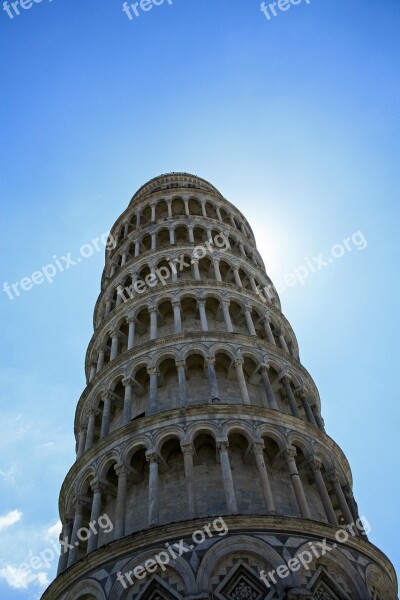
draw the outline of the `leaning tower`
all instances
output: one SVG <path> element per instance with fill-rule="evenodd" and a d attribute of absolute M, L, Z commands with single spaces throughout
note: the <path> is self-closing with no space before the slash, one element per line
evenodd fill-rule
<path fill-rule="evenodd" d="M 43 600 L 273 600 L 284 599 L 337 600 L 396 600 L 398 583 L 391 562 L 367 539 L 368 523 L 361 519 L 352 492 L 352 476 L 346 456 L 325 430 L 318 391 L 310 375 L 301 362 L 295 333 L 281 311 L 280 299 L 266 272 L 251 229 L 244 216 L 207 181 L 182 172 L 158 176 L 141 187 L 110 231 L 116 243 L 107 252 L 99 297 L 94 310 L 94 333 L 88 347 L 85 365 L 87 385 L 77 405 L 75 421 L 76 459 L 61 488 L 59 509 L 63 527 L 58 575 L 43 596 Z"/>

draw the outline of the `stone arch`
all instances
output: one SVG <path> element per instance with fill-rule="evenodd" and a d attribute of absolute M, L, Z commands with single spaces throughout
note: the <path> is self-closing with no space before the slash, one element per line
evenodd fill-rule
<path fill-rule="evenodd" d="M 130 462 L 135 453 L 143 449 L 145 452 L 150 451 L 152 447 L 151 442 L 146 435 L 142 434 L 143 435 L 135 436 L 134 440 L 128 442 L 122 453 L 121 457 L 121 461 L 127 464 Z"/>
<path fill-rule="evenodd" d="M 282 558 L 270 545 L 263 541 L 248 535 L 240 535 L 230 534 L 229 536 L 214 544 L 206 553 L 202 560 L 198 570 L 197 577 L 198 589 L 199 593 L 210 593 L 209 587 L 209 583 L 212 579 L 214 573 L 218 573 L 219 568 L 222 561 L 231 555 L 237 554 L 241 557 L 250 556 L 254 556 L 265 565 L 265 570 L 277 569 L 282 563 Z M 283 588 L 282 582 L 278 580 L 277 588 L 281 593 Z"/>
<path fill-rule="evenodd" d="M 137 580 L 132 587 L 126 580 L 127 589 L 123 590 L 121 583 L 116 580 L 110 592 L 109 600 L 133 600 L 142 597 L 142 590 L 145 595 L 149 585 L 155 580 L 162 583 L 165 588 L 170 591 L 171 596 L 179 598 L 175 590 L 168 585 L 169 578 L 173 578 L 175 582 L 178 578 L 182 583 L 182 596 L 186 597 L 192 590 L 196 590 L 196 583 L 193 572 L 188 563 L 184 558 L 178 556 L 167 565 L 165 571 L 158 569 L 149 579 L 148 584 L 143 587 L 142 580 Z M 154 561 L 154 556 L 165 551 L 165 546 L 148 549 L 141 552 L 123 566 L 123 574 L 133 571 L 137 566 L 145 564 L 146 560 L 153 559 Z"/>
<path fill-rule="evenodd" d="M 75 584 L 65 597 L 65 600 L 106 600 L 106 596 L 104 591 L 100 584 L 96 581 L 92 579 L 86 579 Z"/>
<path fill-rule="evenodd" d="M 233 420 L 228 422 L 223 426 L 222 431 L 222 436 L 227 438 L 233 434 L 239 434 L 243 436 L 247 441 L 247 443 L 251 446 L 255 438 L 255 431 L 252 423 L 240 420 Z"/>
<path fill-rule="evenodd" d="M 384 571 L 377 567 L 374 563 L 370 563 L 367 567 L 366 572 L 366 580 L 368 591 L 372 600 L 397 600 L 396 591 L 396 582 L 391 580 Z"/>
<path fill-rule="evenodd" d="M 365 600 L 367 589 L 364 581 L 353 564 L 340 548 L 338 544 L 334 545 L 328 541 L 327 545 L 331 550 L 324 555 L 314 559 L 308 566 L 311 570 L 314 566 L 314 573 L 310 579 L 310 571 L 306 571 L 303 567 L 295 573 L 297 582 L 305 579 L 308 580 L 307 588 L 314 591 L 321 571 L 324 567 L 330 575 L 334 575 L 336 585 L 340 585 L 340 590 L 347 596 L 348 600 Z M 308 542 L 301 545 L 296 551 L 297 555 L 304 551 L 310 552 L 310 546 Z M 316 551 L 318 551 L 317 541 L 315 541 L 316 547 Z M 346 555 L 348 550 L 346 547 Z"/>
<path fill-rule="evenodd" d="M 163 445 L 168 441 L 173 438 L 177 439 L 182 444 L 185 438 L 185 433 L 182 428 L 178 425 L 170 425 L 163 428 L 163 430 L 155 433 L 153 443 L 155 451 L 159 453 Z"/>
<path fill-rule="evenodd" d="M 110 468 L 116 464 L 121 460 L 120 452 L 114 448 L 100 459 L 99 463 L 96 470 L 98 477 L 102 479 L 106 479 L 106 475 Z"/>

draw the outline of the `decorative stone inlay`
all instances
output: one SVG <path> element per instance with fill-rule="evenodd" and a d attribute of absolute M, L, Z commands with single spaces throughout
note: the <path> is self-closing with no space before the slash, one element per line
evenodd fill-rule
<path fill-rule="evenodd" d="M 321 590 L 315 593 L 313 597 L 313 600 L 335 600 L 335 598 L 329 593 L 325 591 Z"/>
<path fill-rule="evenodd" d="M 259 592 L 253 589 L 246 580 L 241 580 L 232 591 L 230 595 L 233 600 L 257 600 L 258 596 L 259 596 Z"/>

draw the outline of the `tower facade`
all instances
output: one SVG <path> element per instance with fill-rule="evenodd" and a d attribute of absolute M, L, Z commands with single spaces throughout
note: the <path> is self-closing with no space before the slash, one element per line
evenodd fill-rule
<path fill-rule="evenodd" d="M 352 476 L 346 456 L 325 431 L 318 390 L 300 359 L 296 336 L 281 310 L 279 296 L 267 275 L 251 229 L 244 216 L 207 181 L 186 173 L 174 173 L 155 178 L 140 188 L 110 231 L 115 242 L 107 252 L 99 297 L 94 310 L 94 332 L 87 351 L 85 366 L 87 383 L 75 412 L 76 459 L 61 488 L 59 509 L 63 528 L 58 576 L 43 595 L 43 600 L 276 600 L 281 599 L 338 600 L 396 600 L 397 579 L 390 561 L 368 540 L 368 522 L 360 518 L 352 492 Z"/>

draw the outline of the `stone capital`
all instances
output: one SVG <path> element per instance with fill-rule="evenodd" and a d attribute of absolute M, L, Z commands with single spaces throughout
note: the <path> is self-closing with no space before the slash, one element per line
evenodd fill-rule
<path fill-rule="evenodd" d="M 128 475 L 129 471 L 129 467 L 123 463 L 121 461 L 120 463 L 116 463 L 114 466 L 114 469 L 118 477 L 119 477 L 122 475 Z"/>
<path fill-rule="evenodd" d="M 184 360 L 177 360 L 176 359 L 175 364 L 177 368 L 183 367 L 184 369 L 186 366 L 186 361 Z"/>
<path fill-rule="evenodd" d="M 263 456 L 264 448 L 264 442 L 254 442 L 251 447 L 251 450 L 255 456 L 259 455 Z"/>
<path fill-rule="evenodd" d="M 149 463 L 159 463 L 159 455 L 154 451 L 147 451 L 145 455 L 146 457 L 146 461 Z"/>
<path fill-rule="evenodd" d="M 91 490 L 92 488 L 93 493 L 102 493 L 106 490 L 107 486 L 104 482 L 97 479 L 98 480 L 93 480 L 90 484 Z"/>
<path fill-rule="evenodd" d="M 297 451 L 295 447 L 293 446 L 289 446 L 285 448 L 283 453 L 288 461 L 294 459 L 297 454 Z"/>
<path fill-rule="evenodd" d="M 158 373 L 157 367 L 148 367 L 147 369 L 147 373 L 150 375 L 153 375 Z"/>
<path fill-rule="evenodd" d="M 192 443 L 181 443 L 180 448 L 181 446 L 182 453 L 185 455 L 194 455 L 194 447 Z"/>
<path fill-rule="evenodd" d="M 217 442 L 217 449 L 218 453 L 225 452 L 227 452 L 229 448 L 229 444 L 228 440 L 222 440 Z"/>
<path fill-rule="evenodd" d="M 205 360 L 207 364 L 211 365 L 215 365 L 216 360 L 215 357 L 206 357 Z"/>
<path fill-rule="evenodd" d="M 312 471 L 314 471 L 321 470 L 322 466 L 322 462 L 317 457 L 313 457 L 307 464 L 307 468 Z"/>

